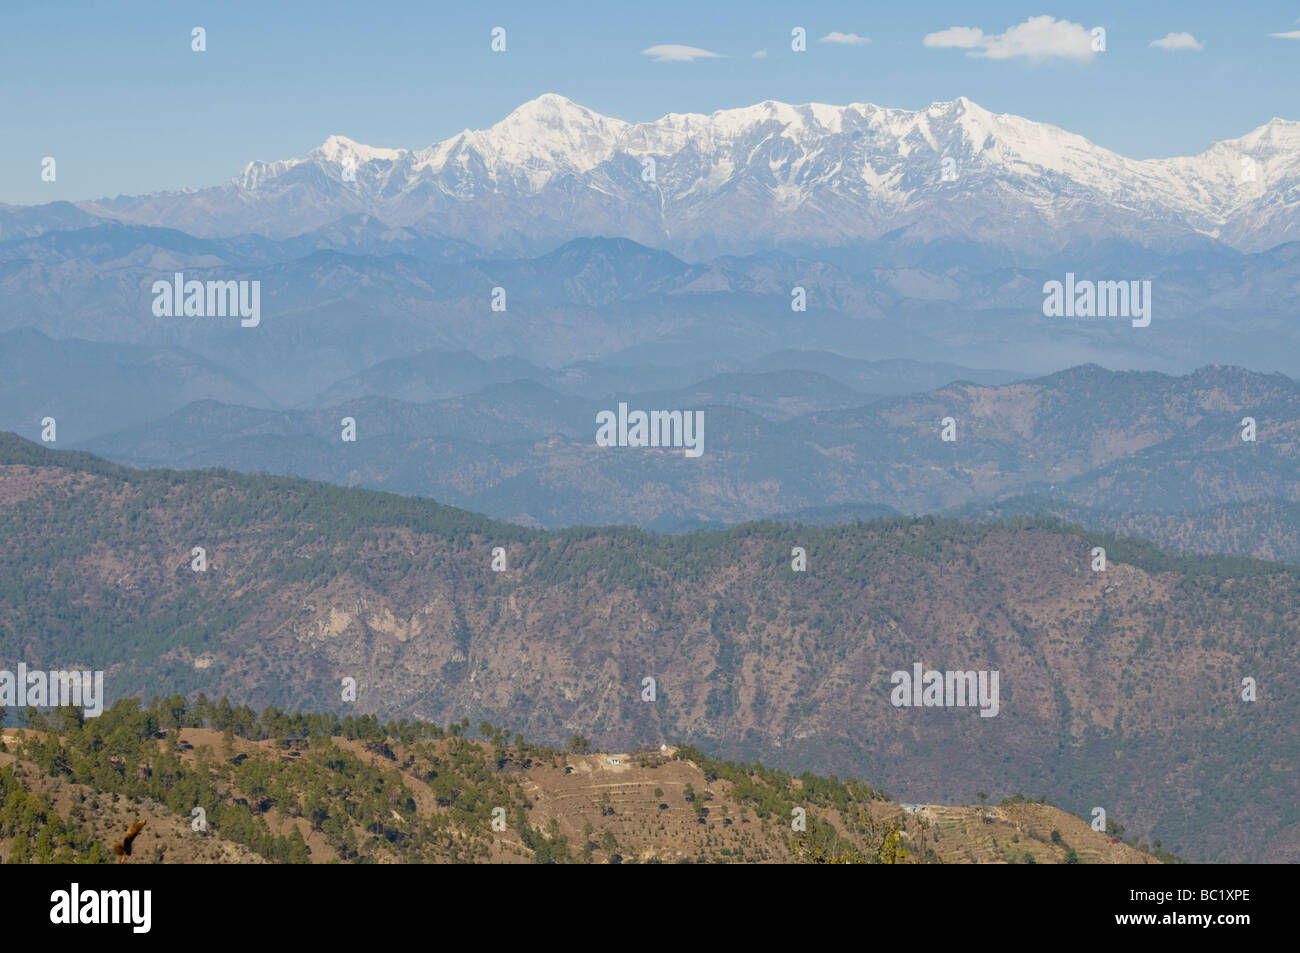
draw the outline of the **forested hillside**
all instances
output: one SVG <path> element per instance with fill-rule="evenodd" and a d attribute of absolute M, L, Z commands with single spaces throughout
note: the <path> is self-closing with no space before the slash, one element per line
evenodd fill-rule
<path fill-rule="evenodd" d="M 694 862 L 931 863 L 1146 863 L 1177 858 L 1137 842 L 1118 843 L 1123 828 L 1111 821 L 1105 834 L 1047 804 L 1016 797 L 998 806 L 903 808 L 867 784 L 712 760 L 692 748 L 647 750 L 614 756 L 591 753 L 588 739 L 574 735 L 566 751 L 533 745 L 485 722 L 473 733 L 466 719 L 446 727 L 405 720 L 381 724 L 375 718 L 261 711 L 200 696 L 192 703 L 177 695 L 145 705 L 126 699 L 98 718 L 86 719 L 74 708 L 25 713 L 26 728 L 5 730 L 0 748 L 0 857 L 9 863 L 113 863 L 111 845 L 137 819 L 145 820 L 129 863 L 288 863 L 489 862 L 578 863 Z"/>
<path fill-rule="evenodd" d="M 1295 769 L 1300 574 L 1292 567 L 1241 559 L 1172 557 L 1154 548 L 1033 519 L 991 524 L 904 518 L 819 527 L 769 523 L 670 537 L 623 529 L 527 530 L 426 501 L 295 480 L 217 472 L 132 471 L 79 455 L 53 452 L 10 437 L 0 462 L 0 657 L 35 668 L 103 670 L 108 701 L 160 692 L 230 697 L 240 704 L 428 721 L 487 720 L 554 747 L 580 732 L 602 751 L 685 743 L 722 757 L 868 779 L 907 802 L 972 803 L 981 790 L 996 801 L 1020 791 L 1039 792 L 1081 817 L 1101 807 L 1191 860 L 1300 858 Z M 891 674 L 918 664 L 928 669 L 999 672 L 1000 700 L 995 718 L 968 708 L 895 707 Z M 1106 568 L 1097 572 L 1096 547 L 1105 548 Z"/>

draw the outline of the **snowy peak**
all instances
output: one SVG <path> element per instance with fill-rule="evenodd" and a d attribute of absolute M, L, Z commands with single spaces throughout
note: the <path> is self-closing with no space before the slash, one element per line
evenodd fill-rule
<path fill-rule="evenodd" d="M 758 132 L 795 141 L 807 151 L 844 136 L 850 144 L 868 140 L 877 154 L 883 148 L 902 158 L 924 150 L 945 154 L 958 145 L 986 166 L 992 162 L 1080 175 L 1087 166 L 1111 174 L 1119 167 L 1140 168 L 1144 161 L 1127 159 L 1063 129 L 1010 114 L 995 114 L 964 96 L 917 110 L 888 109 L 865 103 L 837 106 L 819 103 L 793 105 L 773 100 L 707 114 L 672 113 L 651 122 L 634 124 L 604 116 L 552 92 L 524 103 L 486 130 L 468 130 L 418 152 L 371 147 L 334 134 L 304 159 L 250 163 L 239 184 L 255 169 L 258 184 L 312 159 L 338 163 L 351 157 L 358 163 L 412 161 L 413 169 L 438 173 L 457 158 L 463 166 L 468 155 L 494 173 L 513 166 L 522 170 L 588 172 L 620 152 L 669 156 L 689 147 L 700 153 L 716 152 Z M 1300 148 L 1300 122 L 1275 119 L 1242 137 L 1217 144 L 1202 155 L 1227 147 L 1292 153 Z M 1147 166 L 1189 160 L 1144 160 Z"/>
<path fill-rule="evenodd" d="M 404 149 L 394 149 L 376 148 L 358 143 L 346 137 L 338 135 L 330 135 L 321 146 L 311 153 L 331 162 L 345 162 L 349 157 L 359 164 L 374 161 L 396 161 L 408 155 L 408 151 Z"/>
<path fill-rule="evenodd" d="M 1222 144 L 1233 145 L 1243 150 L 1252 151 L 1257 150 L 1275 154 L 1282 153 L 1293 153 L 1300 149 L 1300 121 L 1294 121 L 1277 118 L 1273 118 L 1267 123 L 1235 140 L 1230 140 Z"/>
<path fill-rule="evenodd" d="M 630 124 L 603 116 L 556 94 L 545 94 L 518 107 L 502 120 L 483 132 L 470 135 L 481 154 L 495 153 L 507 163 L 549 162 L 565 168 L 585 171 L 608 159 L 618 139 Z"/>
<path fill-rule="evenodd" d="M 232 183 L 236 188 L 252 191 L 273 187 L 277 181 L 293 173 L 301 175 L 304 169 L 315 169 L 329 179 L 345 182 L 355 179 L 357 170 L 372 163 L 394 163 L 404 161 L 410 154 L 407 150 L 380 148 L 365 145 L 341 135 L 331 135 L 318 147 L 312 150 L 303 158 L 272 162 L 252 161 Z"/>
<path fill-rule="evenodd" d="M 842 104 L 765 102 L 707 113 L 671 113 L 653 121 L 632 123 L 603 115 L 551 92 L 522 104 L 489 128 L 465 131 L 419 151 L 372 147 L 335 134 L 303 158 L 251 163 L 229 186 L 245 195 L 237 203 L 198 200 L 149 196 L 117 204 L 146 224 L 178 222 L 216 234 L 236 228 L 267 233 L 320 227 L 346 214 L 364 213 L 395 226 L 419 225 L 481 246 L 523 240 L 547 243 L 588 235 L 620 235 L 685 254 L 697 247 L 741 251 L 790 241 L 840 244 L 873 240 L 889 232 L 924 241 L 946 238 L 1034 246 L 1111 237 L 1158 244 L 1210 237 L 1249 251 L 1300 238 L 1300 122 L 1276 119 L 1237 139 L 1217 143 L 1198 156 L 1141 160 L 1126 158 L 1059 127 L 989 110 L 963 96 L 911 111 L 864 103 Z"/>
<path fill-rule="evenodd" d="M 504 119 L 491 128 L 495 130 L 526 128 L 532 126 L 554 127 L 566 124 L 624 127 L 628 123 L 605 117 L 558 94 L 548 93 L 519 105 Z"/>

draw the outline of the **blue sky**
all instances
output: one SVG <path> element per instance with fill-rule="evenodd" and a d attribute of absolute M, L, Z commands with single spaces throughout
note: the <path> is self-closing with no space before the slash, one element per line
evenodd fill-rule
<path fill-rule="evenodd" d="M 668 112 L 705 112 L 773 99 L 916 108 L 964 95 L 989 108 L 1059 125 L 1128 156 L 1192 155 L 1218 139 L 1233 138 L 1276 116 L 1300 120 L 1300 39 L 1270 36 L 1300 30 L 1300 3 L 1025 3 L 673 2 L 595 4 L 590 2 L 469 3 L 421 2 L 191 2 L 135 0 L 129 3 L 5 4 L 0 24 L 0 202 L 24 204 L 213 185 L 231 178 L 250 160 L 298 157 L 336 133 L 375 146 L 420 148 L 468 128 L 488 127 L 526 99 L 554 91 L 601 112 L 631 121 L 654 119 Z M 1016 55 L 1016 27 L 1035 17 L 1106 29 L 1106 52 L 1089 57 Z M 642 51 L 661 44 L 693 47 L 722 55 L 661 62 Z M 1163 50 L 1148 44 L 1172 33 L 1190 33 L 1203 49 Z M 490 30 L 497 25 L 507 29 L 507 53 L 490 51 Z M 57 158 L 57 182 L 40 181 L 41 158 Z M 207 52 L 190 50 L 193 26 L 207 29 Z M 793 26 L 807 29 L 807 52 L 790 50 Z M 830 33 L 853 34 L 870 42 L 818 42 Z M 960 40 L 965 46 L 925 45 L 931 34 Z"/>

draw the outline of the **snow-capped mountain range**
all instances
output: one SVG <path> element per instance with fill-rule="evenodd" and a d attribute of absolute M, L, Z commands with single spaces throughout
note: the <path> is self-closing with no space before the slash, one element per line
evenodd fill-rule
<path fill-rule="evenodd" d="M 773 102 L 703 114 L 671 114 L 652 122 L 628 124 L 549 93 L 524 104 L 487 130 L 467 131 L 423 150 L 374 148 L 334 135 L 303 158 L 251 163 L 234 180 L 220 187 L 80 203 L 83 213 L 136 224 L 169 226 L 204 237 L 254 233 L 283 239 L 358 213 L 487 248 L 518 249 L 593 235 L 617 235 L 689 255 L 741 252 L 789 243 L 811 246 L 846 246 L 890 235 L 919 240 L 958 239 L 1025 249 L 1063 247 L 1079 240 L 1118 238 L 1160 247 L 1212 239 L 1248 252 L 1300 239 L 1300 122 L 1275 119 L 1240 138 L 1219 142 L 1195 157 L 1140 160 L 1128 159 L 1058 127 L 985 110 L 965 97 L 912 112 L 864 104 L 796 106 Z"/>

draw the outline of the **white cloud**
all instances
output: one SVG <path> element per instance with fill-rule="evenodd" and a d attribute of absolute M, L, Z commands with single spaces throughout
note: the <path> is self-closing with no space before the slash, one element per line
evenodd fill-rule
<path fill-rule="evenodd" d="M 767 50 L 757 50 L 752 54 L 752 58 L 760 59 L 767 57 Z"/>
<path fill-rule="evenodd" d="M 924 36 L 924 45 L 931 47 L 968 49 L 970 56 L 994 59 L 1008 59 L 1021 56 L 1034 60 L 1057 57 L 1083 61 L 1094 58 L 1091 30 L 1079 24 L 1044 15 L 1027 18 L 1025 22 L 1011 27 L 1001 34 L 985 34 L 981 29 L 970 27 L 954 27 Z"/>
<path fill-rule="evenodd" d="M 871 42 L 869 38 L 852 33 L 845 33 L 837 31 L 832 31 L 818 40 L 818 42 L 857 46 L 867 45 Z"/>
<path fill-rule="evenodd" d="M 1197 40 L 1192 34 L 1184 32 L 1170 32 L 1164 37 L 1150 42 L 1149 47 L 1162 49 L 1168 51 L 1191 50 L 1198 51 L 1204 49 L 1204 44 Z"/>
<path fill-rule="evenodd" d="M 641 51 L 643 55 L 649 55 L 653 57 L 655 62 L 689 62 L 699 58 L 723 58 L 724 55 L 695 47 L 676 44 L 663 44 L 654 46 Z"/>
<path fill-rule="evenodd" d="M 925 46 L 938 47 L 974 48 L 983 44 L 984 36 L 982 29 L 967 27 L 953 27 L 949 29 L 926 35 L 923 42 Z"/>
<path fill-rule="evenodd" d="M 1273 37 L 1295 39 L 1300 39 L 1300 31 L 1289 31 L 1291 32 L 1277 33 L 1273 33 L 1269 35 Z"/>

